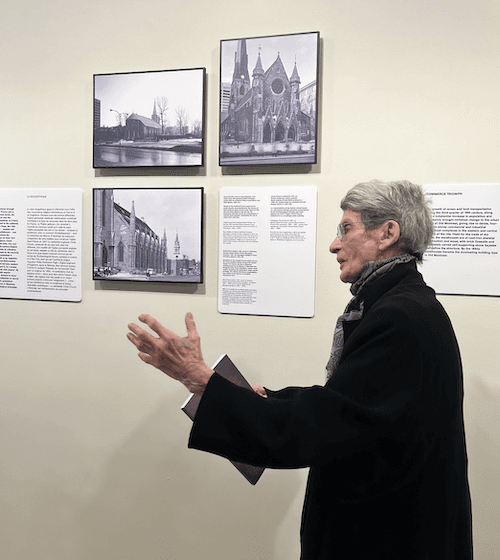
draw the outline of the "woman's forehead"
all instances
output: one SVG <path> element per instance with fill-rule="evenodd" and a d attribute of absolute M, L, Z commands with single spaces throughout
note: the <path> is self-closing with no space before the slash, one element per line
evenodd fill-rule
<path fill-rule="evenodd" d="M 353 222 L 357 222 L 361 220 L 361 214 L 349 208 L 345 210 L 341 220 L 341 223 L 345 223 L 347 222 L 351 223 Z"/>

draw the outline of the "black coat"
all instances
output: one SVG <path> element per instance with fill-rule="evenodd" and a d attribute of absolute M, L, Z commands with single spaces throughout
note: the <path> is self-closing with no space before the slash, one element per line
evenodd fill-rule
<path fill-rule="evenodd" d="M 345 324 L 345 346 L 337 371 L 324 387 L 289 388 L 276 392 L 268 391 L 268 399 L 233 385 L 217 375 L 212 376 L 200 404 L 190 437 L 189 446 L 240 461 L 272 468 L 311 467 L 304 506 L 301 532 L 302 560 L 468 560 L 472 558 L 471 513 L 462 407 L 463 383 L 459 350 L 450 321 L 431 288 L 426 286 L 414 263 L 400 265 L 367 285 L 363 291 L 364 313 L 362 319 Z"/>

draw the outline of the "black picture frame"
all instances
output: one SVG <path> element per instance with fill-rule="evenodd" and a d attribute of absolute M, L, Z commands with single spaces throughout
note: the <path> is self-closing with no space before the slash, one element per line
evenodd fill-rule
<path fill-rule="evenodd" d="M 320 39 L 319 31 L 292 34 L 221 40 L 220 45 L 220 108 L 219 131 L 219 166 L 246 166 L 316 164 L 318 159 L 318 91 Z"/>
<path fill-rule="evenodd" d="M 106 281 L 168 283 L 203 283 L 203 221 L 204 187 L 124 188 L 93 188 L 93 280 Z"/>
<path fill-rule="evenodd" d="M 205 154 L 205 100 L 206 68 L 191 68 L 187 69 L 102 74 L 93 74 L 94 108 L 93 135 L 93 168 L 203 167 Z"/>

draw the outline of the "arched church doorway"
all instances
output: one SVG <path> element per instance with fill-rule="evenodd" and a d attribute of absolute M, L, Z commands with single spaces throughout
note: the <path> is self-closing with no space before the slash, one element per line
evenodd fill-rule
<path fill-rule="evenodd" d="M 276 128 L 275 137 L 276 142 L 281 142 L 285 140 L 286 136 L 286 132 L 284 127 L 282 123 L 280 122 Z"/>
<path fill-rule="evenodd" d="M 268 143 L 272 141 L 271 127 L 269 122 L 268 121 L 264 127 L 263 136 L 263 142 Z"/>

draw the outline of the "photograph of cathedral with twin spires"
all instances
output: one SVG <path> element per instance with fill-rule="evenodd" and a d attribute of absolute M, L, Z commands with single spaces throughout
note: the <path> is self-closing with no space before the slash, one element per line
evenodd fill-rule
<path fill-rule="evenodd" d="M 226 166 L 312 164 L 317 162 L 317 90 L 319 59 L 319 32 L 226 40 L 221 40 L 220 71 L 220 126 L 219 165 Z"/>

